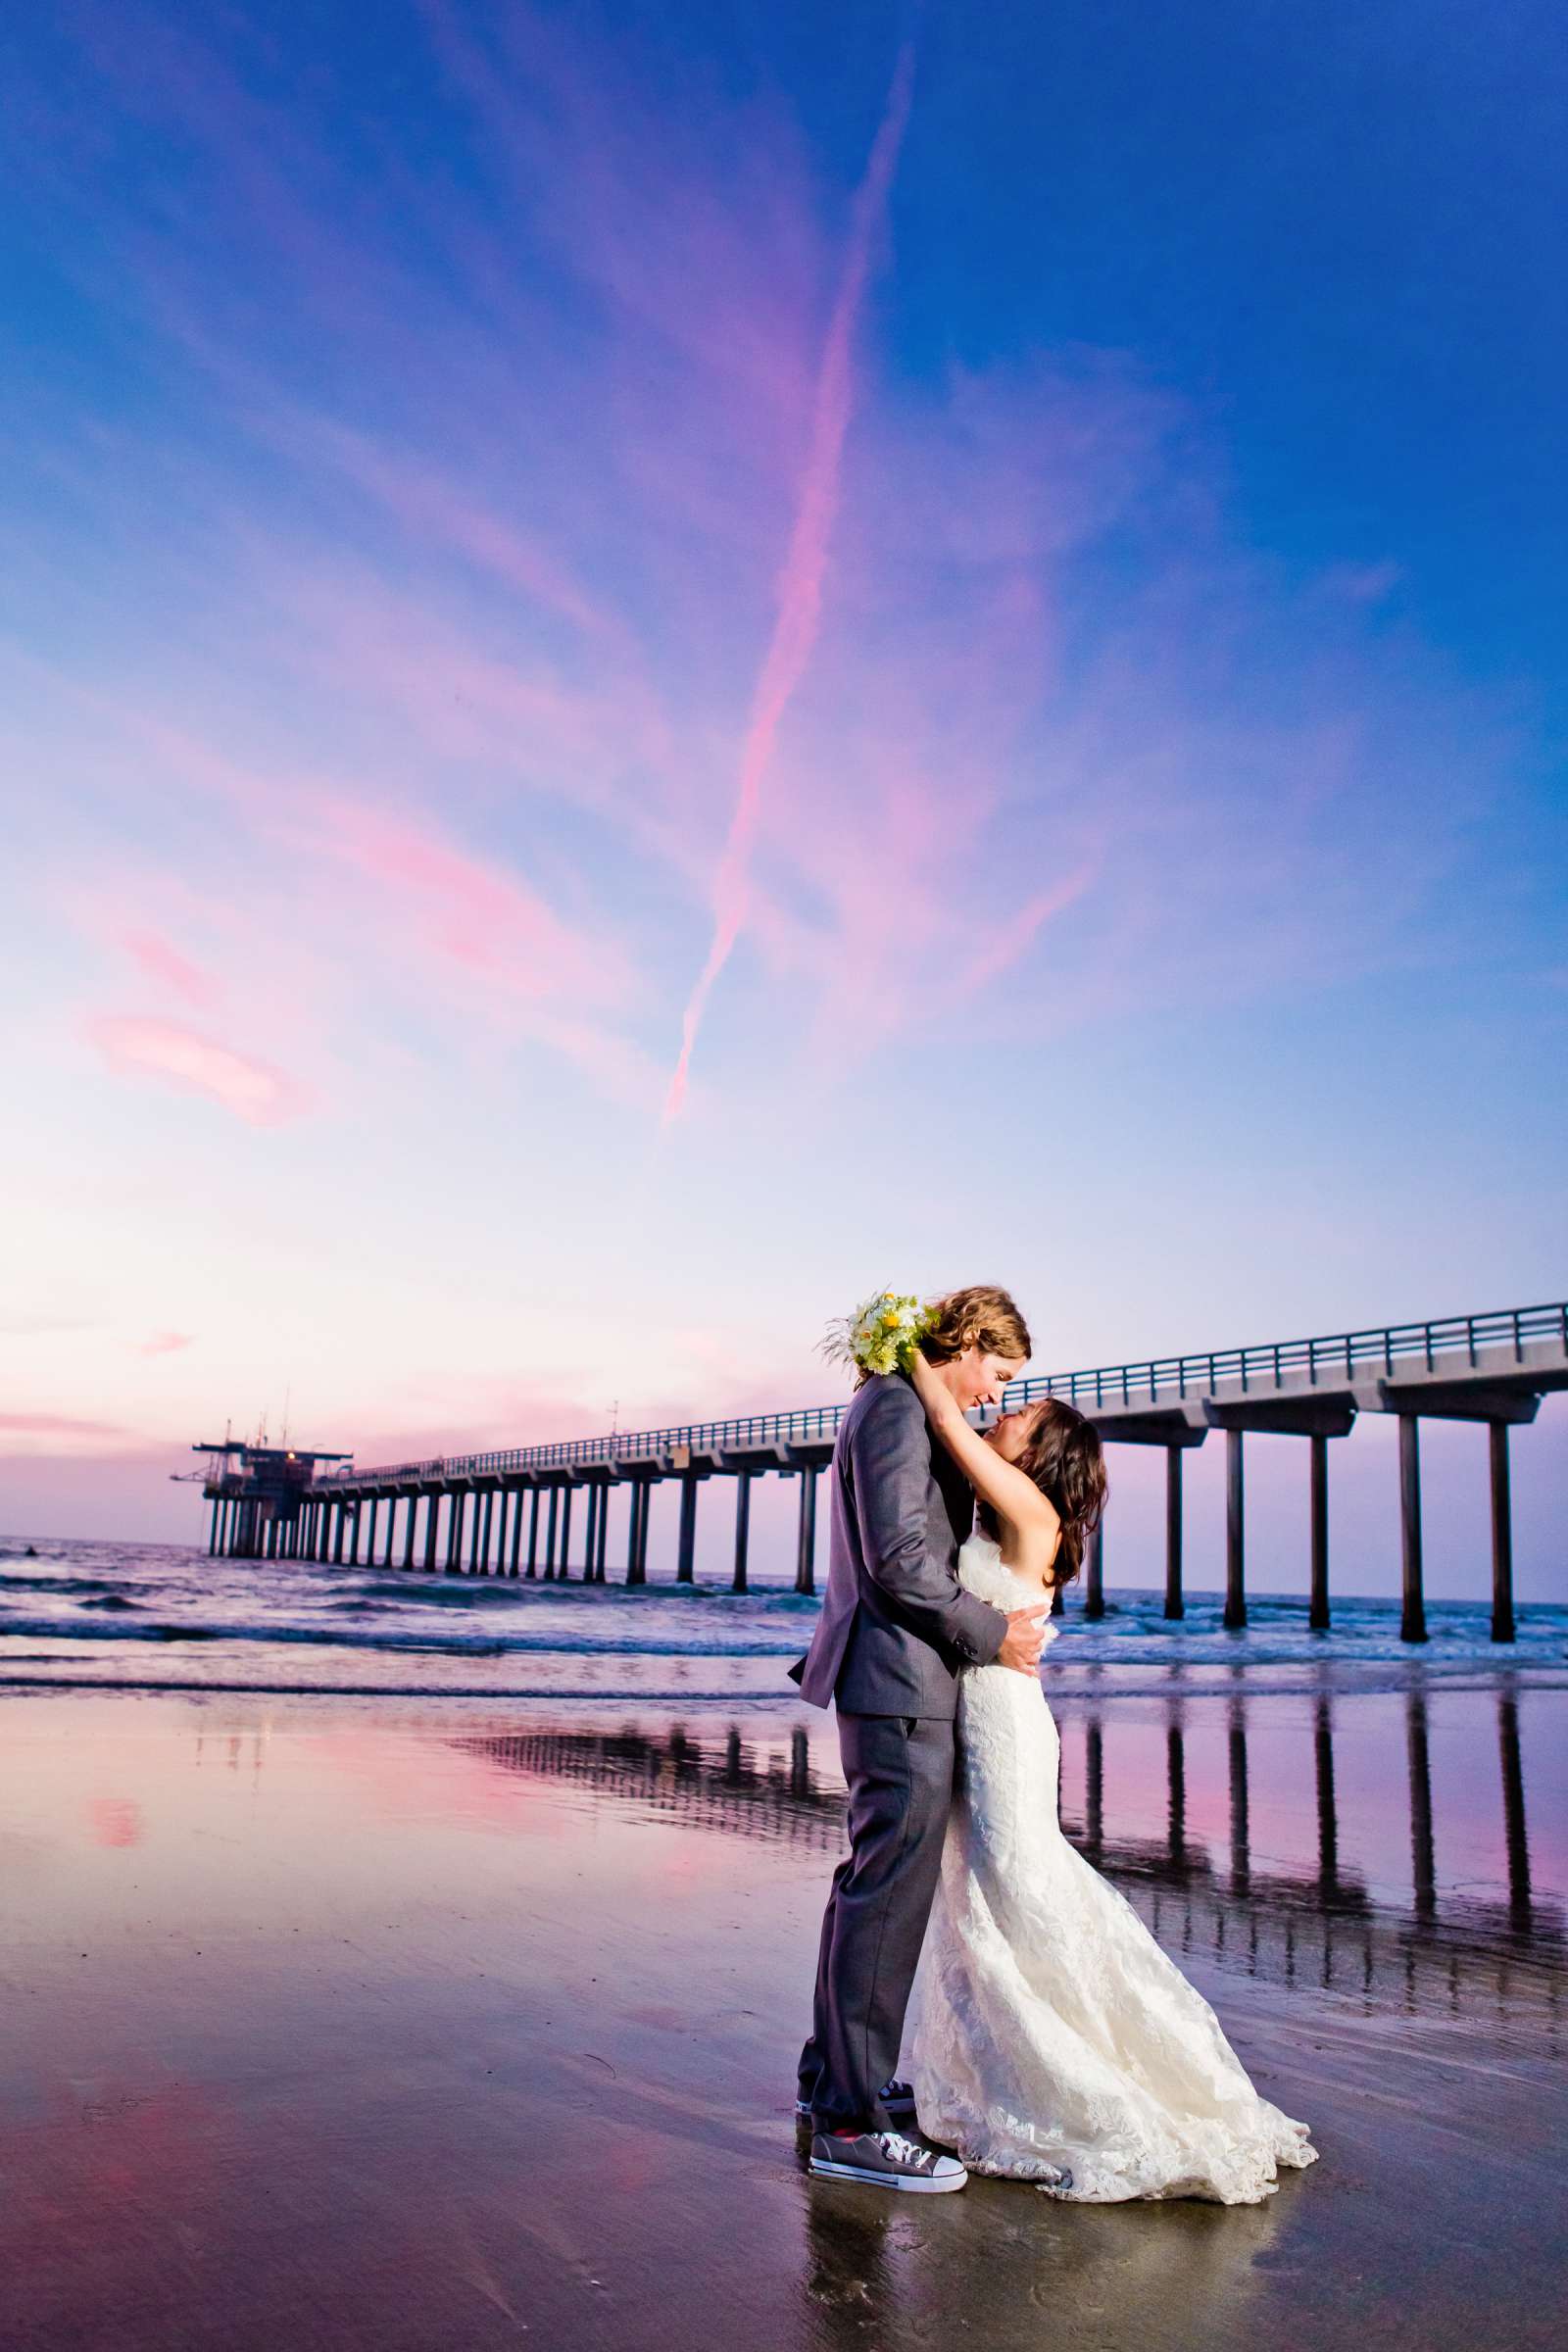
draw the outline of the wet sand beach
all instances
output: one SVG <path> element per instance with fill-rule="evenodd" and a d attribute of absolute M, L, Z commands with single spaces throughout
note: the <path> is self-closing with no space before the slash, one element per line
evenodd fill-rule
<path fill-rule="evenodd" d="M 6 2023 L 0 2071 L 0 2338 L 11 2352 L 274 2347 L 729 2346 L 760 2352 L 907 2343 L 1098 2347 L 1544 2345 L 1560 2340 L 1565 2090 L 1561 1691 L 1490 1687 L 1409 1695 L 1274 1696 L 1062 1696 L 1064 1825 L 1139 1904 L 1209 1997 L 1261 2088 L 1312 2127 L 1322 2161 L 1260 2207 L 1059 2205 L 1021 2185 L 976 2180 L 960 2197 L 904 2200 L 812 2180 L 802 2171 L 790 2104 L 822 1896 L 841 1835 L 831 1727 L 806 1710 L 280 1694 L 14 1691 L 0 1701 L 0 1957 Z"/>

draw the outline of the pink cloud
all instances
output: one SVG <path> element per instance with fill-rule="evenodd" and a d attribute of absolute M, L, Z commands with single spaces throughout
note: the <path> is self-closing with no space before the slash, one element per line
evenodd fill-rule
<path fill-rule="evenodd" d="M 1086 865 L 1031 898 L 1015 914 L 1001 921 L 989 936 L 982 930 L 977 951 L 956 984 L 960 995 L 973 996 L 1002 978 L 1028 952 L 1045 923 L 1077 902 L 1093 884 L 1095 869 Z"/>
<path fill-rule="evenodd" d="M 222 993 L 217 982 L 157 933 L 137 932 L 124 935 L 122 944 L 143 975 L 171 989 L 197 1009 L 213 1004 Z"/>
<path fill-rule="evenodd" d="M 90 1448 L 98 1442 L 131 1439 L 135 1433 L 119 1425 L 83 1418 L 43 1413 L 0 1413 L 0 1440 L 13 1439 L 32 1442 L 23 1450 L 31 1450 L 39 1445 L 48 1449 L 69 1451 L 78 1445 L 85 1445 Z"/>
<path fill-rule="evenodd" d="M 136 1352 L 145 1357 L 152 1357 L 183 1350 L 193 1344 L 193 1336 L 172 1331 L 165 1331 L 153 1335 L 138 1346 Z"/>
<path fill-rule="evenodd" d="M 121 1075 L 147 1076 L 216 1102 L 249 1124 L 263 1126 L 280 1124 L 314 1107 L 309 1090 L 273 1065 L 244 1054 L 182 1026 L 156 1019 L 102 1016 L 88 1022 L 87 1033 L 111 1068 Z"/>

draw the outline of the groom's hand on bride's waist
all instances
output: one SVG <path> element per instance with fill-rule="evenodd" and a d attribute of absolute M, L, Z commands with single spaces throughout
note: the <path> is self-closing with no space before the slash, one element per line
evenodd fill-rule
<path fill-rule="evenodd" d="M 1050 1614 L 1050 1602 L 1045 1602 L 1006 1614 L 1007 1631 L 993 1662 L 1030 1676 L 1037 1675 L 1046 1634 L 1046 1622 Z"/>

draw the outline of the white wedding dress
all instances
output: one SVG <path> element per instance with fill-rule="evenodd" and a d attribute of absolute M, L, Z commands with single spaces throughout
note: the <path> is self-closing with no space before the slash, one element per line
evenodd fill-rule
<path fill-rule="evenodd" d="M 959 1771 L 937 1891 L 913 1991 L 912 2077 L 921 2131 L 979 2172 L 1033 2180 L 1050 2194 L 1091 2203 L 1186 2196 L 1255 2204 L 1277 2188 L 1277 2170 L 1315 2161 L 1306 2129 L 1259 2096 L 1226 2039 L 1213 2010 L 1159 1946 L 1125 1897 L 1075 1851 L 1057 1825 L 1059 1738 L 1039 1681 L 994 1664 L 961 1672 L 957 1712 Z M 998 1544 L 973 1535 L 958 1557 L 959 1582 L 1004 1611 L 1026 1605 L 1031 1591 L 1002 1561 Z"/>

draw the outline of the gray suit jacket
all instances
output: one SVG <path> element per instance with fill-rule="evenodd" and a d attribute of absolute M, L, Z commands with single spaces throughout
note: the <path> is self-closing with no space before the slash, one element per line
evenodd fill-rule
<path fill-rule="evenodd" d="M 934 1440 L 918 1396 L 906 1377 L 891 1374 L 868 1379 L 852 1401 L 839 1431 L 831 1470 L 830 1569 L 821 1616 L 808 1651 L 790 1671 L 808 1702 L 823 1707 L 835 1698 L 841 1713 L 951 1718 L 956 1712 L 958 1667 L 994 1658 L 1006 1633 L 1006 1617 L 958 1585 L 956 1551 L 972 1525 L 972 1495 L 966 1480 Z"/>

